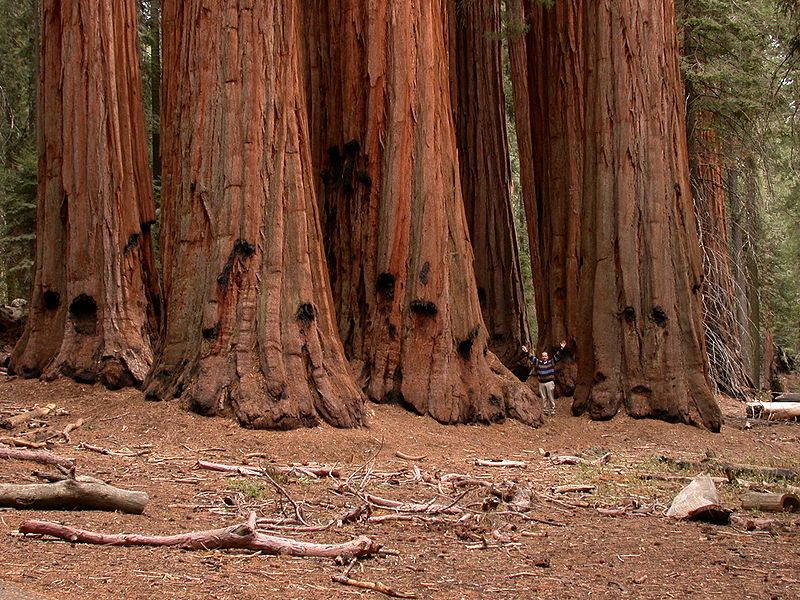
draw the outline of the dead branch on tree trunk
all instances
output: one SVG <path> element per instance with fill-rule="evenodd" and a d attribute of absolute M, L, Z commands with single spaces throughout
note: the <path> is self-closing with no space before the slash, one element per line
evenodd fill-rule
<path fill-rule="evenodd" d="M 33 462 L 40 464 L 61 466 L 67 468 L 74 468 L 75 463 L 73 459 L 68 458 L 53 454 L 49 452 L 37 450 L 24 450 L 13 448 L 0 448 L 0 458 L 15 460 L 21 460 Z"/>
<path fill-rule="evenodd" d="M 284 554 L 292 556 L 330 558 L 339 556 L 360 557 L 377 554 L 382 546 L 363 535 L 343 544 L 319 544 L 268 535 L 257 531 L 255 513 L 251 513 L 247 522 L 221 529 L 200 531 L 166 536 L 151 536 L 135 534 L 104 534 L 70 527 L 50 522 L 30 520 L 21 524 L 19 529 L 20 533 L 45 535 L 75 543 L 82 543 L 111 546 L 133 546 L 178 547 L 185 550 L 244 549 L 276 555 Z"/>
<path fill-rule="evenodd" d="M 93 510 L 116 511 L 140 515 L 149 500 L 147 493 L 121 489 L 110 485 L 77 479 L 68 478 L 55 483 L 19 485 L 15 484 L 0 484 L 0 506 L 21 509 L 48 510 Z"/>

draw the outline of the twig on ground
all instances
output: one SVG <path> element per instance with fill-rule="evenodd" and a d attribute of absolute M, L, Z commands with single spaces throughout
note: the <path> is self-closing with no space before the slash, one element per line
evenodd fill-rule
<path fill-rule="evenodd" d="M 379 582 L 363 581 L 353 579 L 348 576 L 343 574 L 331 576 L 333 582 L 368 590 L 377 591 L 393 598 L 416 599 L 417 595 L 399 592 Z"/>

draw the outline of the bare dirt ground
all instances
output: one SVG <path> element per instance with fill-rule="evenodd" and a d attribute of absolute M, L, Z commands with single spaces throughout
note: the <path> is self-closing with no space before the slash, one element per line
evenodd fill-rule
<path fill-rule="evenodd" d="M 240 551 L 184 551 L 179 549 L 100 547 L 19 535 L 17 530 L 23 519 L 36 518 L 109 533 L 163 534 L 222 527 L 243 521 L 250 510 L 285 525 L 270 532 L 316 542 L 343 542 L 363 533 L 395 553 L 359 561 L 350 572 L 351 578 L 382 583 L 401 593 L 431 599 L 524 598 L 800 598 L 800 516 L 766 515 L 776 520 L 769 531 L 747 531 L 739 527 L 673 521 L 662 514 L 685 482 L 641 479 L 643 474 L 695 476 L 701 468 L 679 470 L 656 460 L 659 455 L 700 461 L 710 449 L 721 460 L 800 469 L 800 424 L 745 426 L 743 405 L 733 400 L 720 399 L 728 422 L 720 435 L 694 428 L 622 417 L 602 423 L 570 416 L 567 401 L 559 400 L 558 415 L 537 431 L 513 422 L 495 426 L 442 426 L 393 406 L 374 406 L 369 429 L 342 432 L 328 427 L 281 433 L 243 430 L 224 418 L 209 419 L 188 413 L 178 402 L 149 403 L 135 390 L 115 392 L 71 382 L 0 381 L 0 415 L 52 402 L 69 413 L 44 417 L 46 426 L 61 428 L 82 417 L 87 422 L 50 450 L 76 459 L 79 474 L 91 475 L 123 488 L 147 491 L 151 500 L 143 516 L 110 513 L 0 510 L 0 598 L 148 599 L 153 598 L 344 598 L 383 595 L 333 583 L 330 577 L 346 569 L 332 560 L 266 556 Z M 364 492 L 405 501 L 455 503 L 460 515 L 431 515 L 411 521 L 359 521 L 312 532 L 286 530 L 296 515 L 294 507 L 269 480 L 197 469 L 197 459 L 233 464 L 316 463 L 341 467 L 343 480 L 283 476 L 278 480 L 309 524 L 327 523 L 363 502 Z M 0 460 L 0 483 L 33 483 L 35 464 Z M 455 488 L 440 481 L 450 472 L 487 480 L 490 485 Z M 737 509 L 746 490 L 741 485 L 719 484 L 724 505 Z M 528 492 L 529 506 L 511 506 L 492 493 L 492 488 Z M 479 467 L 475 459 L 509 459 L 526 462 L 526 468 Z M 597 486 L 591 493 L 554 493 L 553 486 L 584 483 Z M 560 455 L 582 455 L 584 465 L 555 465 L 551 459 Z M 103 455 L 80 447 L 83 442 L 134 456 Z M 785 490 L 787 482 L 747 477 L 774 491 Z M 396 456 L 396 451 L 425 458 L 410 461 Z M 372 508 L 373 517 L 392 513 L 386 509 Z M 606 462 L 590 462 L 609 453 Z"/>

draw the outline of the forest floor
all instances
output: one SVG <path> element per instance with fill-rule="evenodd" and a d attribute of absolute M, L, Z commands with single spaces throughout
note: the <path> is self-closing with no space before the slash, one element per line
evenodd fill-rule
<path fill-rule="evenodd" d="M 745 421 L 743 404 L 721 397 L 727 424 L 719 435 L 686 426 L 619 417 L 605 423 L 570 416 L 567 400 L 559 400 L 558 415 L 536 430 L 511 422 L 495 426 L 443 426 L 393 406 L 371 406 L 371 427 L 347 432 L 326 427 L 292 432 L 244 431 L 225 418 L 205 418 L 187 412 L 179 401 L 149 403 L 134 389 L 116 392 L 66 381 L 47 382 L 12 380 L 0 381 L 0 415 L 13 414 L 36 405 L 56 403 L 60 410 L 37 425 L 60 429 L 82 417 L 86 422 L 50 450 L 76 459 L 78 473 L 97 477 L 122 488 L 147 491 L 151 500 L 142 516 L 113 513 L 0 510 L 0 599 L 298 598 L 309 599 L 386 596 L 333 582 L 331 577 L 348 569 L 352 579 L 382 583 L 407 596 L 436 599 L 519 598 L 800 598 L 800 514 L 744 515 L 774 519 L 767 530 L 749 530 L 744 526 L 675 521 L 663 515 L 674 496 L 702 467 L 680 468 L 657 457 L 701 461 L 710 450 L 721 460 L 800 469 L 800 423 L 772 424 Z M 240 551 L 187 551 L 170 548 L 102 547 L 20 535 L 17 530 L 23 519 L 35 518 L 108 533 L 164 534 L 223 527 L 244 521 L 250 511 L 285 524 L 270 533 L 316 542 L 343 542 L 365 534 L 393 552 L 344 566 L 331 559 L 276 557 Z M 410 521 L 370 521 L 393 511 L 378 508 L 352 523 L 336 524 L 337 517 L 363 503 L 365 494 L 423 504 L 431 500 L 457 508 L 458 514 L 419 514 Z M 275 474 L 277 487 L 267 479 L 198 469 L 197 460 L 258 466 L 316 463 L 340 467 L 340 480 Z M 0 460 L 0 483 L 34 483 L 33 464 Z M 718 483 L 723 505 L 740 511 L 744 485 Z M 480 467 L 476 459 L 507 459 L 525 462 L 523 468 Z M 746 479 L 774 491 L 786 490 L 786 482 L 753 474 Z M 334 522 L 326 531 L 298 531 L 294 504 L 309 525 Z M 556 493 L 554 486 L 582 483 L 596 488 L 586 493 Z M 455 487 L 451 472 L 485 480 L 486 484 Z M 581 456 L 582 465 L 555 464 L 554 456 Z M 81 444 L 103 447 L 120 455 L 103 455 Z M 643 479 L 654 474 L 667 480 Z"/>

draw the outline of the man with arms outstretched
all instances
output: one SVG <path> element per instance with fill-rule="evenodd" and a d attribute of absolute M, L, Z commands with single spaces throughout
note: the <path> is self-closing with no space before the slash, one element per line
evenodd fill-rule
<path fill-rule="evenodd" d="M 556 372 L 555 365 L 560 359 L 561 353 L 566 346 L 566 341 L 562 341 L 559 348 L 554 354 L 552 359 L 547 351 L 543 351 L 538 359 L 534 354 L 529 354 L 526 345 L 521 347 L 522 351 L 526 353 L 533 367 L 531 374 L 535 373 L 539 383 L 539 393 L 542 398 L 544 410 L 544 414 L 550 416 L 555 414 L 554 381 Z"/>

